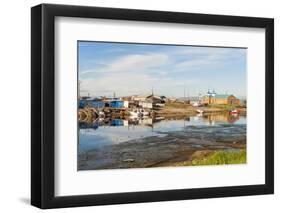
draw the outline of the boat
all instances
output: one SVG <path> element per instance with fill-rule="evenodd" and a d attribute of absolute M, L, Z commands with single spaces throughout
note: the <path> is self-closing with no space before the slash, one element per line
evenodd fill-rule
<path fill-rule="evenodd" d="M 130 116 L 137 117 L 148 116 L 149 114 L 149 112 L 143 109 L 134 109 L 129 111 L 130 115 Z"/>
<path fill-rule="evenodd" d="M 234 109 L 235 110 L 231 110 L 230 109 L 229 114 L 233 115 L 237 115 L 238 114 L 238 110 Z"/>
<path fill-rule="evenodd" d="M 165 117 L 157 117 L 153 120 L 158 121 L 165 120 Z"/>
<path fill-rule="evenodd" d="M 129 111 L 130 115 L 130 116 L 135 117 L 141 117 L 142 115 L 142 113 L 138 110 L 137 109 Z"/>
<path fill-rule="evenodd" d="M 104 118 L 105 117 L 105 113 L 103 111 L 99 111 L 98 114 L 100 118 Z"/>
<path fill-rule="evenodd" d="M 203 114 L 204 112 L 205 111 L 201 109 L 197 109 L 196 112 L 200 114 Z"/>

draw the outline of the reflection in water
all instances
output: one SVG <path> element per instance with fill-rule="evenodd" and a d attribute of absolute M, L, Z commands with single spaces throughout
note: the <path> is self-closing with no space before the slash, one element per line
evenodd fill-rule
<path fill-rule="evenodd" d="M 246 125 L 246 117 L 235 115 L 224 114 L 220 113 L 221 114 L 215 114 L 191 116 L 183 118 L 177 119 L 166 119 L 162 117 L 158 117 L 154 118 L 150 117 L 118 119 L 96 119 L 93 123 L 89 123 L 79 122 L 79 152 L 83 152 L 88 150 L 97 149 L 101 148 L 108 145 L 116 144 L 129 141 L 135 139 L 141 139 L 146 137 L 157 136 L 159 137 L 167 135 L 164 133 L 175 131 L 181 131 L 189 126 L 211 126 L 223 124 L 236 125 Z"/>
<path fill-rule="evenodd" d="M 232 115 L 225 113 L 227 114 L 219 113 L 212 113 L 214 114 L 205 115 L 204 114 L 203 119 L 208 120 L 210 124 L 210 125 L 214 125 L 217 122 L 234 123 L 240 119 L 240 116 L 237 114 L 230 114 Z"/>

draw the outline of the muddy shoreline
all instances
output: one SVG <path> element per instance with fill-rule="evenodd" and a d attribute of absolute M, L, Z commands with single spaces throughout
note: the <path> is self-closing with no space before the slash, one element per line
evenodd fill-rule
<path fill-rule="evenodd" d="M 137 139 L 118 144 L 105 146 L 101 149 L 95 149 L 83 152 L 81 151 L 78 155 L 78 170 L 87 170 L 133 168 L 164 167 L 162 166 L 180 166 L 182 162 L 190 162 L 195 159 L 200 159 L 213 152 L 219 150 L 235 152 L 246 148 L 246 125 L 242 124 L 241 125 L 222 124 L 215 126 L 189 126 L 180 131 L 166 132 L 159 132 L 159 136 L 155 136 Z"/>

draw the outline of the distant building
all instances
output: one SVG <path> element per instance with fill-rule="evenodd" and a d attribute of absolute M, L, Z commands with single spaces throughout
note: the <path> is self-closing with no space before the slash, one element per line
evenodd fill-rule
<path fill-rule="evenodd" d="M 79 102 L 79 108 L 92 107 L 97 108 L 101 108 L 105 107 L 105 103 L 101 100 L 99 99 L 87 98 L 83 98 L 85 99 L 81 99 Z"/>
<path fill-rule="evenodd" d="M 200 106 L 200 97 L 198 96 L 193 96 L 195 97 L 190 97 L 188 98 L 188 102 L 186 102 L 193 106 Z"/>
<path fill-rule="evenodd" d="M 144 96 L 132 96 L 132 100 L 137 101 L 138 101 L 140 107 L 145 108 L 153 109 L 151 108 L 155 107 L 161 107 L 165 106 L 165 101 L 166 97 L 164 96 L 148 95 Z"/>
<path fill-rule="evenodd" d="M 123 108 L 124 106 L 124 101 L 117 100 L 113 100 L 115 101 L 111 101 L 109 104 L 109 107 L 114 108 Z"/>
<path fill-rule="evenodd" d="M 238 105 L 240 104 L 240 100 L 233 95 L 225 94 L 217 94 L 213 89 L 213 92 L 208 91 L 207 94 L 208 95 L 203 96 L 201 100 L 201 104 L 225 104 L 234 105 Z"/>
<path fill-rule="evenodd" d="M 98 108 L 104 108 L 105 106 L 105 102 L 98 100 L 94 100 L 91 102 L 89 102 L 89 106 L 91 107 Z"/>
<path fill-rule="evenodd" d="M 148 95 L 144 96 L 138 95 L 134 96 L 132 96 L 132 100 L 137 101 L 146 101 L 146 99 L 150 96 Z"/>
<path fill-rule="evenodd" d="M 79 100 L 79 108 L 84 108 L 86 105 L 86 100 Z"/>
<path fill-rule="evenodd" d="M 129 108 L 130 104 L 130 101 L 126 100 L 124 102 L 124 106 L 125 108 Z"/>
<path fill-rule="evenodd" d="M 143 108 L 153 109 L 151 108 L 153 108 L 153 104 L 152 101 L 146 100 L 148 101 L 139 101 L 139 106 Z"/>
<path fill-rule="evenodd" d="M 133 96 L 127 96 L 123 97 L 118 98 L 123 101 L 131 101 Z"/>
<path fill-rule="evenodd" d="M 123 105 L 124 108 L 134 108 L 139 106 L 139 101 L 127 100 L 122 101 L 124 102 Z"/>

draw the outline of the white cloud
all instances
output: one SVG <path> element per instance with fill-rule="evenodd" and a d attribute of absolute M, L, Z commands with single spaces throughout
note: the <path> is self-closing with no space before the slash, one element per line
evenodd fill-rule
<path fill-rule="evenodd" d="M 164 65 L 164 64 L 168 63 L 169 58 L 167 55 L 163 54 L 148 54 L 142 55 L 136 54 L 134 55 L 128 55 L 117 59 L 107 65 L 100 70 L 100 71 L 105 72 L 123 72 L 132 71 L 132 69 L 143 70 Z"/>
<path fill-rule="evenodd" d="M 138 94 L 141 91 L 147 91 L 152 89 L 147 86 L 149 85 L 153 85 L 155 79 L 152 78 L 143 73 L 132 72 L 128 73 L 111 73 L 110 75 L 106 75 L 98 78 L 86 79 L 88 80 L 82 80 L 81 87 L 82 90 L 87 89 L 90 93 L 90 94 L 95 96 L 106 95 L 112 95 L 114 91 L 115 92 L 120 93 L 116 95 Z"/>
<path fill-rule="evenodd" d="M 230 61 L 230 60 L 234 60 L 240 58 L 241 58 L 241 53 L 243 53 L 244 49 L 238 50 L 240 49 L 212 48 L 205 48 L 200 47 L 196 48 L 190 48 L 174 52 L 174 54 L 178 55 L 187 56 L 187 60 L 181 62 L 177 64 L 176 65 L 177 68 L 182 68 L 187 70 L 191 68 L 191 70 L 204 67 L 217 65 L 221 66 Z"/>
<path fill-rule="evenodd" d="M 169 96 L 181 96 L 183 92 L 183 88 L 189 88 L 194 94 L 198 94 L 197 89 L 207 87 L 209 79 L 200 78 L 199 75 L 196 80 L 195 77 L 186 78 L 181 77 L 183 73 L 197 69 L 207 68 L 210 69 L 219 66 L 223 66 L 227 62 L 239 57 L 241 58 L 241 52 L 236 49 L 216 48 L 199 48 L 193 48 L 179 49 L 176 51 L 141 54 L 136 54 L 124 55 L 113 60 L 109 61 L 105 60 L 100 62 L 101 67 L 90 70 L 83 70 L 83 72 L 79 72 L 79 78 L 81 81 L 81 86 L 80 90 L 84 95 L 88 93 L 93 96 L 103 96 L 101 95 L 111 96 L 115 92 L 117 96 L 123 96 L 137 94 L 147 94 L 151 92 L 151 88 L 154 87 L 155 93 L 162 94 Z"/>
<path fill-rule="evenodd" d="M 232 50 L 225 48 L 215 48 L 199 47 L 190 47 L 192 48 L 188 48 L 180 49 L 174 52 L 174 54 L 183 55 L 190 54 L 195 55 L 218 54 L 223 54 L 227 53 Z"/>
<path fill-rule="evenodd" d="M 214 60 L 209 59 L 211 58 L 207 58 L 203 59 L 189 60 L 184 61 L 175 65 L 177 68 L 186 69 L 186 71 L 195 69 L 202 69 L 204 67 L 216 64 L 217 62 Z"/>
<path fill-rule="evenodd" d="M 129 72 L 127 73 L 113 73 L 97 78 L 81 80 L 81 86 L 80 91 L 83 91 L 83 95 L 90 93 L 91 96 L 104 96 L 102 95 L 112 96 L 115 91 L 117 96 L 122 96 L 140 94 L 150 94 L 153 87 L 156 94 L 163 95 L 164 91 L 166 96 L 176 95 L 179 89 L 181 93 L 183 87 L 197 83 L 199 81 L 195 79 L 180 79 L 176 81 L 172 78 L 164 78 L 154 77 L 146 73 L 140 72 Z M 166 89 L 170 87 L 170 89 Z"/>

